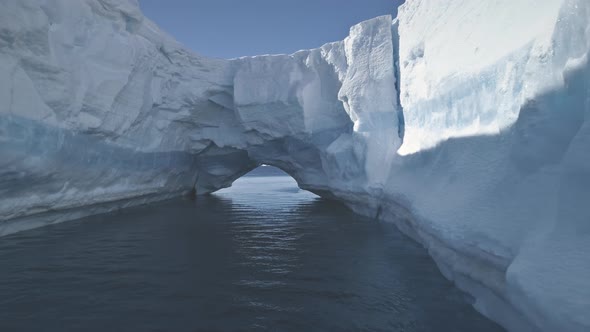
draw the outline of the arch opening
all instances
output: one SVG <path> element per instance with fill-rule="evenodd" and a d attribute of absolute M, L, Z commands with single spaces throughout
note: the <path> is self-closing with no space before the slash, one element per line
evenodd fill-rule
<path fill-rule="evenodd" d="M 281 193 L 279 195 L 289 194 L 298 194 L 305 192 L 304 197 L 307 199 L 320 196 L 302 188 L 295 178 L 281 168 L 271 165 L 265 164 L 261 164 L 233 181 L 229 187 L 223 188 L 211 193 L 214 197 L 218 195 L 223 196 L 227 194 L 232 195 L 238 194 L 253 195 L 264 195 Z"/>

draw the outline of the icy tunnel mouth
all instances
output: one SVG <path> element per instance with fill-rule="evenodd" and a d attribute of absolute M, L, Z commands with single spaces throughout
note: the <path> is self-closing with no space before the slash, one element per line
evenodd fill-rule
<path fill-rule="evenodd" d="M 255 168 L 244 175 L 243 176 L 257 177 L 266 176 L 274 177 L 277 176 L 284 176 L 293 177 L 290 175 L 285 171 L 278 167 L 266 164 L 261 164 Z"/>
<path fill-rule="evenodd" d="M 277 166 L 266 164 L 261 164 L 253 169 L 242 175 L 232 182 L 231 186 L 216 191 L 210 194 L 219 197 L 223 197 L 227 195 L 234 195 L 242 193 L 246 193 L 249 195 L 273 195 L 273 192 L 286 193 L 302 193 L 302 196 L 310 199 L 319 199 L 321 196 L 302 188 L 298 181 L 286 171 Z"/>

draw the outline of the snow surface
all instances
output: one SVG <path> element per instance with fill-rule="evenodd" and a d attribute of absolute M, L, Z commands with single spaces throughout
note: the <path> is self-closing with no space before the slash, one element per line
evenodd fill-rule
<path fill-rule="evenodd" d="M 588 53 L 590 49 L 590 3 L 586 1 L 500 1 L 490 2 L 421 0 L 409 2 L 399 9 L 401 97 L 405 120 L 405 135 L 398 166 L 392 170 L 386 191 L 399 198 L 419 221 L 421 231 L 435 235 L 444 247 L 452 248 L 462 259 L 437 259 L 450 278 L 470 289 L 475 282 L 493 292 L 477 298 L 476 308 L 514 330 L 526 330 L 498 309 L 488 297 L 499 297 L 539 329 L 550 331 L 582 331 L 590 329 L 590 234 L 590 216 L 587 204 L 590 198 L 590 174 L 586 128 L 590 107 L 590 70 L 588 66 Z M 484 263 L 485 269 L 473 268 Z"/>
<path fill-rule="evenodd" d="M 236 179 L 261 164 L 275 165 L 288 173 L 304 188 L 323 196 L 340 199 L 360 213 L 391 221 L 427 247 L 443 273 L 475 298 L 476 309 L 513 331 L 590 331 L 590 159 L 587 152 L 590 145 L 590 3 L 586 0 L 508 0 L 486 1 L 456 0 L 409 0 L 400 8 L 397 20 L 385 15 L 356 25 L 345 40 L 289 55 L 269 55 L 226 60 L 206 58 L 188 51 L 143 16 L 135 0 L 4 0 L 0 5 L 0 136 L 0 235 L 183 194 L 204 194 L 230 185 Z"/>

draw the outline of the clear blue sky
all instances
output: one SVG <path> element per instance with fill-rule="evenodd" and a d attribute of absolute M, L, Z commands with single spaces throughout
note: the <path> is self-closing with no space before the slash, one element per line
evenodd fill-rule
<path fill-rule="evenodd" d="M 390 14 L 394 15 L 401 0 L 140 0 L 141 7 L 145 15 L 155 22 L 165 31 L 189 48 L 203 55 L 222 58 L 229 58 L 248 55 L 291 53 L 301 49 L 318 47 L 325 43 L 343 39 L 348 33 L 349 27 L 359 22 L 379 15 Z"/>

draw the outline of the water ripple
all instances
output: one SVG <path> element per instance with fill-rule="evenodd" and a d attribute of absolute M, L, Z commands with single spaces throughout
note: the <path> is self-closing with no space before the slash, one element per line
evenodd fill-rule
<path fill-rule="evenodd" d="M 297 189 L 292 179 L 286 177 L 262 178 L 244 177 L 229 189 L 209 197 L 200 197 L 195 201 L 179 199 L 20 233 L 0 239 L 0 331 L 56 331 L 73 330 L 96 331 L 120 330 L 129 331 L 223 331 L 250 330 L 303 331 L 500 331 L 499 327 L 477 314 L 466 301 L 464 296 L 442 277 L 423 248 L 397 232 L 393 226 L 361 218 L 340 205 L 324 201 L 313 194 Z"/>

